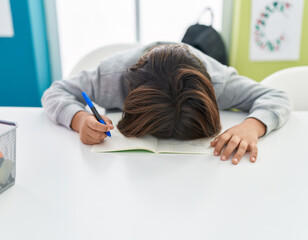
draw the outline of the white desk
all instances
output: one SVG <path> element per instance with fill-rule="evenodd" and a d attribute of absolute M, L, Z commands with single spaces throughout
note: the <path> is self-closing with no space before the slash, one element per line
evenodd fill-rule
<path fill-rule="evenodd" d="M 90 147 L 79 142 L 78 134 L 52 123 L 41 108 L 0 108 L 0 118 L 18 122 L 17 137 L 17 175 L 16 184 L 7 191 L 0 195 L 0 238 L 4 240 L 18 239 L 45 240 L 78 239 L 93 240 L 126 239 L 139 240 L 183 239 L 238 240 L 308 239 L 308 158 L 307 154 L 308 112 L 293 112 L 289 122 L 282 128 L 259 141 L 259 156 L 256 163 L 250 163 L 247 154 L 237 166 L 231 164 L 231 161 L 221 161 L 218 157 L 197 155 L 158 155 L 147 153 L 128 153 L 96 154 L 90 153 Z M 241 113 L 222 112 L 223 127 L 227 128 L 241 121 L 245 115 Z"/>

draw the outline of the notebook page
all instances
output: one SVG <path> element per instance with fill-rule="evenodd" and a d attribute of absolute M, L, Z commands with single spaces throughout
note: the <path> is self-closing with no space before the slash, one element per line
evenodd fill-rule
<path fill-rule="evenodd" d="M 114 130 L 111 130 L 111 137 L 108 137 L 104 139 L 104 141 L 99 144 L 94 145 L 91 150 L 91 152 L 111 152 L 116 151 L 137 150 L 146 150 L 150 151 L 155 152 L 157 147 L 157 140 L 155 137 L 151 136 L 147 136 L 136 138 L 138 137 L 126 137 L 120 133 L 116 126 L 118 122 L 121 118 L 121 113 L 111 113 L 113 114 L 108 114 L 107 117 L 111 119 L 115 128 Z"/>
<path fill-rule="evenodd" d="M 157 151 L 160 153 L 182 153 L 199 154 L 203 154 L 210 155 L 212 154 L 214 150 L 210 145 L 210 142 L 214 139 L 212 138 L 204 138 L 200 139 L 186 141 L 183 141 L 171 139 L 160 139 L 158 140 L 158 144 Z"/>

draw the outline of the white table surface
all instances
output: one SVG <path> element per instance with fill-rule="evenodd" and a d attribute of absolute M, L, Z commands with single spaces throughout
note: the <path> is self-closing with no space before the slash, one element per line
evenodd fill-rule
<path fill-rule="evenodd" d="M 183 240 L 192 239 L 234 239 L 239 240 L 308 239 L 308 118 L 308 112 L 293 112 L 287 124 L 259 141 L 259 156 L 256 163 L 250 163 L 247 153 L 238 165 L 232 165 L 230 161 L 221 161 L 218 157 L 201 155 L 180 155 L 141 153 L 115 153 L 95 154 L 90 152 L 90 146 L 83 145 L 79 139 L 78 134 L 52 123 L 41 108 L 2 108 L 0 110 L 0 119 L 15 121 L 19 124 L 17 131 L 17 176 L 15 185 L 0 196 L 0 239 L 7 240 L 15 239 L 48 240 L 71 239 L 75 240 L 110 239 L 154 240 L 167 239 Z M 246 116 L 242 113 L 221 112 L 222 122 L 224 129 L 238 123 Z"/>

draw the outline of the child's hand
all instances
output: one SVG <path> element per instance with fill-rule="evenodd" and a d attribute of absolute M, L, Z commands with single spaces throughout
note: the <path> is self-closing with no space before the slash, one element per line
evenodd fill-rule
<path fill-rule="evenodd" d="M 211 142 L 211 146 L 215 147 L 214 154 L 217 156 L 221 154 L 221 160 L 227 160 L 232 153 L 236 150 L 236 152 L 232 160 L 232 164 L 237 164 L 245 153 L 249 150 L 251 152 L 250 159 L 251 162 L 256 162 L 258 150 L 257 146 L 258 138 L 264 135 L 266 131 L 265 125 L 258 120 L 254 118 L 249 118 L 245 120 L 240 124 L 235 126 L 227 130 L 223 133 L 218 136 Z M 225 146 L 225 148 L 222 152 L 222 150 Z"/>
<path fill-rule="evenodd" d="M 97 120 L 93 115 L 89 113 L 84 111 L 81 111 L 76 113 L 72 120 L 71 124 L 71 128 L 77 132 L 79 132 L 80 139 L 82 143 L 91 145 L 99 143 L 103 141 L 107 136 L 105 132 L 112 130 L 114 128 L 110 119 L 106 117 L 101 115 L 101 116 L 106 124 L 106 125 L 102 124 L 99 122 Z"/>

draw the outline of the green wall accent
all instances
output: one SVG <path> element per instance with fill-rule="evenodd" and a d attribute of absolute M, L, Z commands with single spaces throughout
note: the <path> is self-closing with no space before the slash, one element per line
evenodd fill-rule
<path fill-rule="evenodd" d="M 308 65 L 308 4 L 307 0 L 304 0 L 304 6 L 302 28 L 301 44 L 300 53 L 300 61 L 279 61 L 257 62 L 253 62 L 249 60 L 250 34 L 251 5 L 252 0 L 234 0 L 233 11 L 233 22 L 231 43 L 230 60 L 230 65 L 234 67 L 238 70 L 239 74 L 249 77 L 257 81 L 260 81 L 269 75 L 279 70 L 290 67 L 297 66 Z"/>

